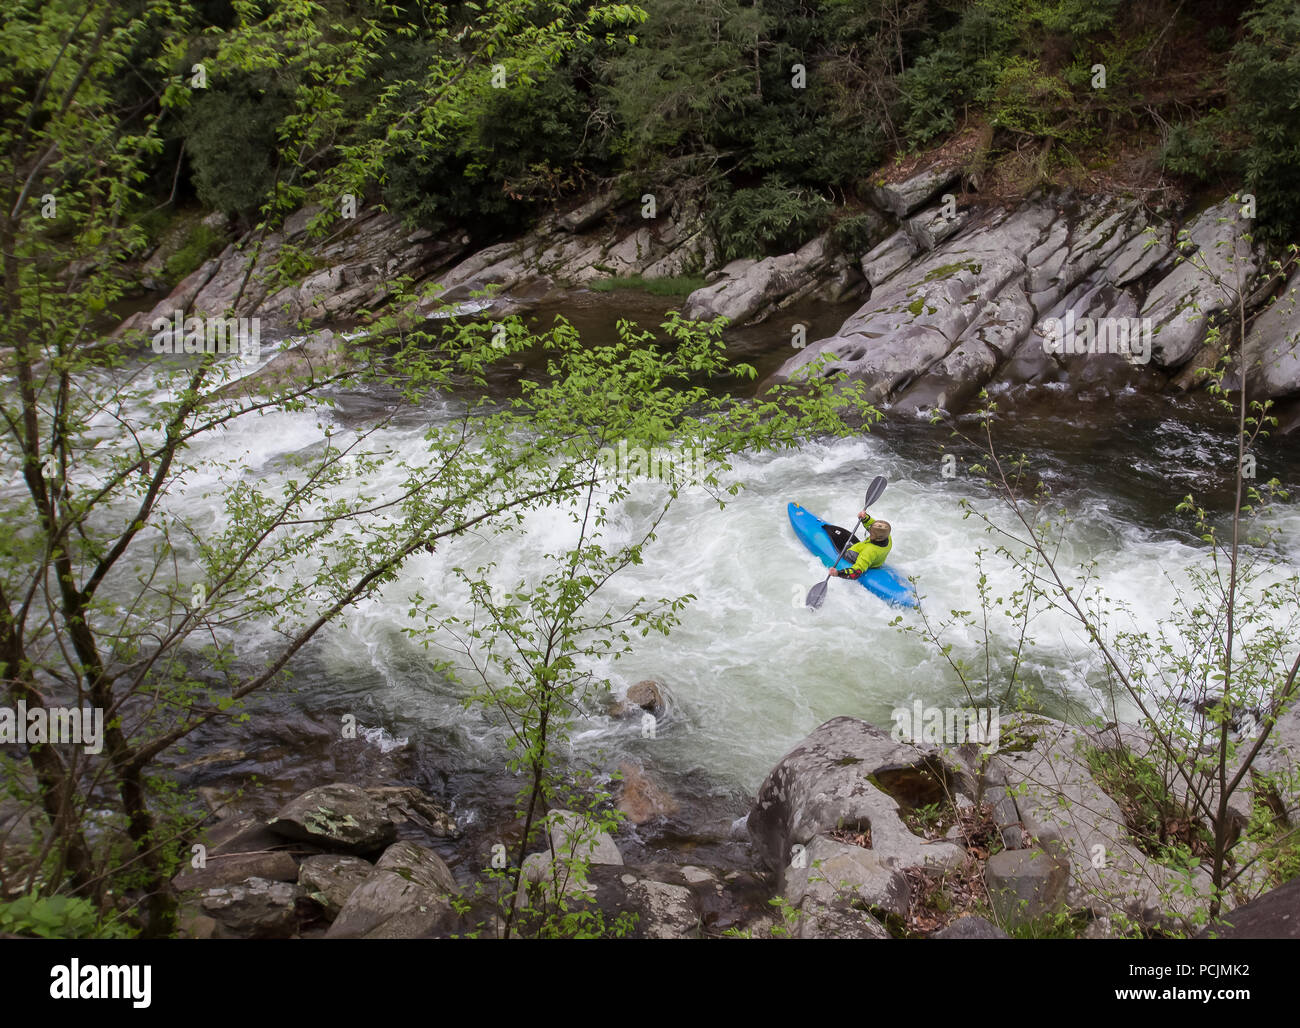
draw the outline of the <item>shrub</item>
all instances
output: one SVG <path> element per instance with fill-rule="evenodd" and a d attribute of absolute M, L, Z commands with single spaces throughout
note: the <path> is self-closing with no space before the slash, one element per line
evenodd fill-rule
<path fill-rule="evenodd" d="M 233 216 L 253 217 L 267 197 L 274 182 L 274 162 L 277 145 L 276 129 L 290 109 L 284 97 L 271 86 L 246 77 L 198 91 L 184 118 L 184 130 L 192 177 L 199 200 L 208 207 Z"/>
<path fill-rule="evenodd" d="M 826 222 L 831 206 L 825 198 L 805 188 L 788 186 L 779 177 L 772 177 L 757 187 L 737 190 L 715 205 L 713 216 L 714 231 L 721 250 L 727 259 L 742 257 L 758 257 L 792 251 L 817 233 Z"/>

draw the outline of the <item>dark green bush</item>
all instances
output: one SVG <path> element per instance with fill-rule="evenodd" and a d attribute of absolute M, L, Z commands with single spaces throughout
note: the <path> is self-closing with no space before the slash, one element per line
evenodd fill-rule
<path fill-rule="evenodd" d="M 825 225 L 832 206 L 825 198 L 803 187 L 791 187 L 778 177 L 771 177 L 758 187 L 738 190 L 715 202 L 712 213 L 714 231 L 721 251 L 727 259 L 773 255 L 793 251 L 817 234 Z"/>
<path fill-rule="evenodd" d="M 212 84 L 208 89 L 198 91 L 184 118 L 184 131 L 192 178 L 199 200 L 207 207 L 250 220 L 268 197 L 274 181 L 277 127 L 289 112 L 288 101 L 260 76 L 257 81 L 247 78 Z"/>
<path fill-rule="evenodd" d="M 1255 232 L 1261 239 L 1286 240 L 1300 232 L 1300 7 L 1292 0 L 1267 0 L 1245 16 L 1247 35 L 1235 46 L 1228 70 L 1235 97 L 1234 116 L 1251 136 L 1242 156 L 1245 189 L 1257 197 L 1258 219 Z"/>

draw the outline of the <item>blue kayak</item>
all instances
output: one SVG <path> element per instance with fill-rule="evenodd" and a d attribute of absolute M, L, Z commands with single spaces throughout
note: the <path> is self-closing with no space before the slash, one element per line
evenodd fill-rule
<path fill-rule="evenodd" d="M 861 585 L 878 597 L 893 605 L 909 608 L 919 607 L 919 601 L 914 588 L 904 575 L 890 564 L 868 570 L 858 580 Z M 787 505 L 790 522 L 801 541 L 829 568 L 840 550 L 826 530 L 827 523 L 792 501 Z M 849 554 L 835 565 L 840 569 L 852 567 L 853 559 Z"/>

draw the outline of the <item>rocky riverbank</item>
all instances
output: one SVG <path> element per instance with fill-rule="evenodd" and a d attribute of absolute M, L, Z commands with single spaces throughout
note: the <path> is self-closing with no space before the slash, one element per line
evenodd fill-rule
<path fill-rule="evenodd" d="M 959 168 L 941 164 L 876 188 L 873 207 L 857 216 L 868 224 L 866 253 L 847 251 L 831 231 L 782 256 L 721 262 L 697 206 L 688 196 L 659 197 L 654 214 L 611 191 L 595 195 L 571 211 L 549 213 L 520 238 L 467 254 L 467 237 L 436 240 L 426 231 L 406 232 L 390 214 L 365 210 L 321 241 L 307 237 L 314 210 L 303 210 L 256 244 L 250 235 L 203 264 L 151 310 L 128 317 L 117 333 L 144 332 L 157 317 L 222 314 L 237 296 L 269 333 L 304 324 L 326 329 L 385 308 L 400 278 L 435 288 L 436 299 L 417 302 L 402 315 L 415 321 L 447 308 L 488 318 L 518 313 L 608 278 L 704 275 L 708 283 L 688 295 L 682 307 L 691 318 L 727 317 L 733 325 L 767 323 L 794 347 L 774 380 L 790 379 L 815 360 L 866 384 L 873 399 L 903 411 L 964 410 L 984 387 L 1043 388 L 1092 401 L 1126 390 L 1179 391 L 1205 384 L 1198 372 L 1238 342 L 1237 293 L 1244 293 L 1248 322 L 1243 361 L 1253 395 L 1284 403 L 1284 429 L 1294 428 L 1300 387 L 1300 306 L 1292 302 L 1300 271 L 1283 284 L 1262 282 L 1265 254 L 1249 239 L 1252 209 L 1232 197 L 1195 211 L 1151 212 L 1134 199 L 1040 190 L 1011 205 L 986 203 L 966 192 Z M 801 301 L 861 303 L 836 334 L 810 341 L 778 315 Z M 266 269 L 285 245 L 308 248 L 317 268 L 292 285 L 272 290 Z"/>
<path fill-rule="evenodd" d="M 762 784 L 741 827 L 745 857 L 738 866 L 626 862 L 619 844 L 638 819 L 632 816 L 612 836 L 572 811 L 551 811 L 545 843 L 525 859 L 519 911 L 552 891 L 633 937 L 678 938 L 732 936 L 766 938 L 1004 937 L 1007 933 L 1087 936 L 1195 934 L 1212 888 L 1204 863 L 1185 869 L 1151 851 L 1152 836 L 1131 802 L 1099 769 L 1130 760 L 1159 762 L 1159 745 L 1132 728 L 1085 729 L 1036 715 L 1002 719 L 994 747 L 913 745 L 859 719 L 839 717 L 824 723 L 781 758 Z M 456 821 L 442 804 L 419 788 L 334 783 L 288 799 L 270 816 L 220 817 L 197 838 L 192 865 L 172 881 L 184 901 L 183 931 L 193 937 L 409 938 L 500 935 L 504 911 L 496 901 L 507 847 L 478 843 L 483 852 L 460 853 L 455 873 L 436 850 L 463 846 Z M 1263 851 L 1242 833 L 1251 803 L 1266 803 L 1285 824 L 1300 818 L 1300 790 L 1273 777 L 1300 763 L 1300 704 L 1283 716 L 1228 811 L 1237 827 L 1230 865 L 1245 867 Z M 1230 889 L 1226 910 L 1254 899 L 1234 934 L 1249 934 L 1251 923 L 1285 927 L 1286 888 L 1272 891 L 1267 862 L 1261 860 Z M 1181 830 L 1189 840 L 1205 825 L 1189 812 Z"/>

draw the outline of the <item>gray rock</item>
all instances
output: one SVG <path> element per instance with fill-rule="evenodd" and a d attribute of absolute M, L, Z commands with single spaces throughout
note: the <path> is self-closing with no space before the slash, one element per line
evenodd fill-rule
<path fill-rule="evenodd" d="M 953 921 L 948 925 L 929 937 L 936 939 L 1007 939 L 1008 935 L 995 925 L 984 918 L 974 915 L 966 915 Z"/>
<path fill-rule="evenodd" d="M 291 801 L 268 822 L 269 828 L 285 838 L 313 843 L 323 848 L 355 853 L 373 852 L 392 842 L 396 836 L 396 827 L 388 812 L 386 804 L 375 799 L 355 785 L 340 783 L 314 788 Z"/>
<path fill-rule="evenodd" d="M 618 194 L 612 190 L 599 194 L 557 219 L 557 225 L 566 232 L 575 233 L 589 229 L 604 217 L 618 202 Z"/>
<path fill-rule="evenodd" d="M 451 873 L 438 855 L 426 847 L 402 840 L 386 849 L 367 879 L 351 892 L 326 934 L 326 938 L 420 938 L 449 932 L 456 921 L 450 898 L 457 891 Z"/>
<path fill-rule="evenodd" d="M 1004 850 L 990 857 L 985 868 L 985 880 L 990 901 L 1001 922 L 1011 924 L 1026 923 L 1059 908 L 1064 900 L 1069 870 L 1043 851 L 1034 849 Z"/>
<path fill-rule="evenodd" d="M 911 832 L 898 814 L 899 802 L 871 782 L 890 780 L 892 788 L 935 787 L 932 767 L 941 768 L 944 775 L 956 779 L 963 773 L 934 748 L 900 744 L 883 731 L 855 718 L 839 717 L 826 722 L 786 754 L 764 781 L 748 816 L 747 827 L 758 858 L 778 874 L 777 891 L 784 891 L 792 859 L 817 836 L 838 827 L 871 828 L 874 858 L 889 868 L 932 865 L 952 868 L 965 860 L 965 850 L 949 842 L 925 840 Z"/>
<path fill-rule="evenodd" d="M 453 816 L 439 801 L 413 786 L 367 787 L 366 794 L 386 806 L 388 817 L 396 823 L 406 822 L 417 826 L 433 836 L 441 838 L 455 838 L 462 834 Z"/>
<path fill-rule="evenodd" d="M 326 377 L 339 371 L 347 365 L 346 349 L 342 338 L 326 328 L 311 334 L 292 347 L 278 354 L 260 368 L 224 384 L 212 393 L 213 399 L 259 398 L 281 390 L 287 390 L 321 381 Z"/>
<path fill-rule="evenodd" d="M 699 937 L 700 915 L 692 891 L 687 887 L 635 876 L 625 873 L 620 876 L 620 881 L 628 890 L 630 905 L 638 917 L 638 937 L 664 939 Z"/>
<path fill-rule="evenodd" d="M 709 320 L 721 316 L 736 324 L 751 322 L 770 312 L 780 301 L 815 283 L 819 272 L 827 266 L 829 255 L 827 237 L 823 235 L 807 243 L 796 252 L 759 260 L 735 261 L 723 268 L 721 274 L 713 283 L 691 293 L 685 305 L 686 316 L 694 319 Z"/>
<path fill-rule="evenodd" d="M 1096 917 L 1119 911 L 1154 925 L 1167 917 L 1190 917 L 1209 894 L 1210 878 L 1198 869 L 1188 878 L 1147 857 L 1133 846 L 1119 805 L 1093 780 L 1086 759 L 1087 736 L 1083 731 L 1045 717 L 1018 716 L 1003 723 L 1001 751 L 989 762 L 1004 778 L 1025 827 L 1037 845 L 1069 870 L 1065 902 L 1071 910 L 1088 910 Z"/>
<path fill-rule="evenodd" d="M 877 187 L 872 192 L 874 202 L 884 210 L 900 218 L 906 217 L 938 195 L 941 191 L 958 180 L 960 173 L 957 167 L 939 165 L 922 171 L 901 182 Z"/>
<path fill-rule="evenodd" d="M 1244 351 L 1244 359 L 1247 370 L 1248 395 L 1258 399 L 1278 398 L 1300 392 L 1300 271 L 1288 280 L 1284 292 L 1255 321 L 1248 331 Z"/>
<path fill-rule="evenodd" d="M 746 872 L 722 872 L 692 865 L 649 864 L 638 866 L 592 864 L 582 891 L 568 893 L 571 906 L 580 901 L 602 916 L 607 932 L 634 938 L 698 938 L 705 933 L 716 936 L 732 928 L 751 928 L 757 925 L 764 935 L 770 912 L 768 887 L 760 876 Z M 626 932 L 617 926 L 629 914 L 634 921 Z M 526 923 L 520 927 L 527 933 Z"/>
<path fill-rule="evenodd" d="M 208 889 L 202 894 L 201 904 L 203 913 L 216 921 L 213 938 L 291 938 L 297 933 L 296 904 L 302 893 L 295 884 L 253 877 L 241 883 Z"/>
<path fill-rule="evenodd" d="M 815 905 L 832 908 L 838 903 L 847 903 L 857 908 L 879 910 L 902 917 L 908 913 L 910 897 L 907 879 L 900 868 L 885 863 L 875 851 L 818 835 L 809 844 L 799 865 L 786 871 L 784 895 L 787 901 L 807 912 Z"/>
<path fill-rule="evenodd" d="M 1187 225 L 1189 258 L 1176 266 L 1152 288 L 1142 309 L 1142 316 L 1154 319 L 1156 331 L 1153 360 L 1162 367 L 1173 368 L 1181 366 L 1198 351 L 1206 335 L 1209 315 L 1229 309 L 1235 304 L 1236 288 L 1249 285 L 1260 264 L 1249 242 L 1242 238 L 1249 226 L 1239 217 L 1239 205 L 1228 199 L 1206 210 Z"/>
<path fill-rule="evenodd" d="M 312 899 L 320 905 L 331 919 L 335 918 L 355 890 L 366 881 L 374 869 L 374 865 L 358 857 L 347 855 L 322 854 L 306 857 L 298 869 L 298 883 Z"/>
<path fill-rule="evenodd" d="M 1201 937 L 1223 939 L 1300 939 L 1300 877 L 1297 877 L 1223 916 L 1219 922 L 1202 931 Z"/>
<path fill-rule="evenodd" d="M 809 901 L 809 908 L 800 910 L 793 934 L 796 939 L 887 939 L 891 938 L 887 929 L 875 918 L 865 911 L 845 905 L 828 907 Z"/>
<path fill-rule="evenodd" d="M 939 243 L 960 231 L 970 221 L 970 211 L 959 211 L 952 217 L 947 217 L 942 207 L 921 213 L 905 222 L 904 230 L 913 241 L 918 252 L 926 252 L 934 249 Z"/>
<path fill-rule="evenodd" d="M 1271 799 L 1280 806 L 1288 822 L 1294 825 L 1300 822 L 1300 693 L 1298 693 L 1287 708 L 1278 714 L 1269 736 L 1252 765 L 1251 776 L 1257 795 Z M 1239 749 L 1239 759 L 1243 759 L 1251 742 L 1248 738 Z"/>
<path fill-rule="evenodd" d="M 250 877 L 275 881 L 294 882 L 298 877 L 298 865 L 289 853 L 281 851 L 211 854 L 205 858 L 205 866 L 201 868 L 188 867 L 172 878 L 172 886 L 179 891 L 206 889 L 239 883 Z"/>
<path fill-rule="evenodd" d="M 879 286 L 914 258 L 917 252 L 916 242 L 904 229 L 900 229 L 877 245 L 862 258 L 861 268 L 866 281 L 873 287 Z"/>
<path fill-rule="evenodd" d="M 595 827 L 578 813 L 556 809 L 547 816 L 548 849 L 526 856 L 523 863 L 519 890 L 516 896 L 516 906 L 521 909 L 530 902 L 530 892 L 537 903 L 537 887 L 545 885 L 541 895 L 588 895 L 591 888 L 583 874 L 583 865 L 621 865 L 625 862 L 611 836 Z"/>
<path fill-rule="evenodd" d="M 579 814 L 571 811 L 556 809 L 548 815 L 547 826 L 552 851 L 560 858 L 581 857 L 593 863 L 622 864 L 623 859 L 611 836 L 607 833 L 598 829 Z"/>

